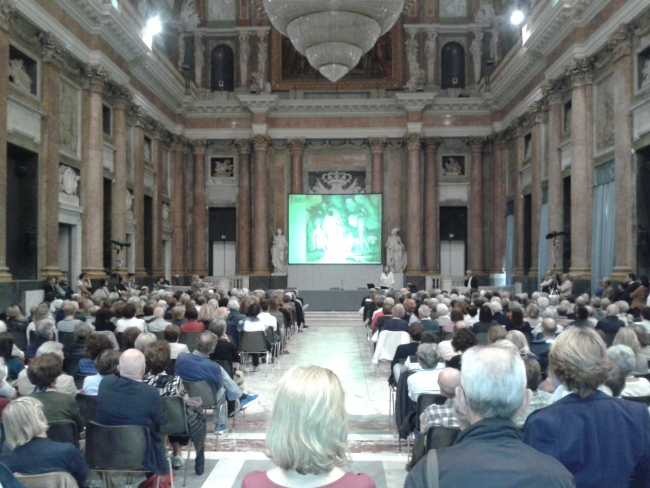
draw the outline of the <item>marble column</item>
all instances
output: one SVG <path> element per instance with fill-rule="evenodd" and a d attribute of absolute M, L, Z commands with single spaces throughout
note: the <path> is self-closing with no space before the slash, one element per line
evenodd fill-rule
<path fill-rule="evenodd" d="M 383 164 L 384 152 L 387 142 L 387 138 L 373 138 L 368 141 L 371 152 L 371 167 L 372 174 L 371 189 L 371 193 L 383 193 L 383 181 L 384 171 Z"/>
<path fill-rule="evenodd" d="M 193 230 L 192 234 L 193 246 L 193 274 L 202 275 L 208 275 L 207 256 L 207 219 L 206 196 L 205 184 L 206 156 L 207 141 L 203 140 L 195 140 L 192 142 L 194 161 L 194 177 L 193 200 Z"/>
<path fill-rule="evenodd" d="M 268 204 L 269 200 L 268 169 L 268 149 L 270 142 L 270 137 L 261 135 L 257 135 L 253 137 L 254 149 L 253 188 L 253 211 L 252 240 L 255 244 L 253 247 L 253 265 L 251 274 L 259 276 L 265 276 L 270 274 L 269 264 L 270 240 L 270 234 Z"/>
<path fill-rule="evenodd" d="M 514 159 L 512 167 L 514 171 L 513 179 L 514 215 L 514 264 L 513 277 L 523 278 L 524 274 L 523 263 L 524 248 L 523 243 L 523 229 L 524 225 L 521 169 L 524 156 L 524 147 L 522 131 L 520 123 L 514 127 L 513 151 Z"/>
<path fill-rule="evenodd" d="M 591 68 L 588 61 L 584 59 L 578 59 L 572 61 L 568 70 L 571 77 L 572 93 L 571 133 L 572 141 L 571 188 L 571 263 L 570 272 L 573 279 L 591 280 L 591 264 L 590 257 L 593 202 L 592 121 L 592 99 Z"/>
<path fill-rule="evenodd" d="M 539 234 L 541 219 L 542 191 L 541 185 L 542 173 L 542 136 L 543 138 L 541 104 L 536 102 L 531 108 L 532 125 L 531 134 L 531 242 L 532 252 L 531 267 L 527 277 L 534 278 L 538 277 Z M 542 270 L 542 274 L 546 271 L 547 270 Z"/>
<path fill-rule="evenodd" d="M 411 275 L 423 275 L 422 262 L 422 191 L 420 162 L 421 158 L 422 138 L 421 134 L 415 133 L 411 133 L 406 135 L 406 141 L 408 153 L 407 160 L 407 207 L 406 211 L 407 217 L 406 242 L 407 258 L 407 268 L 404 274 Z"/>
<path fill-rule="evenodd" d="M 134 155 L 133 159 L 134 167 L 134 182 L 133 201 L 132 206 L 134 219 L 136 223 L 135 234 L 135 253 L 135 274 L 139 277 L 147 276 L 147 272 L 145 267 L 144 244 L 144 172 L 145 164 L 144 159 L 145 129 L 146 117 L 144 112 L 140 106 L 134 106 Z"/>
<path fill-rule="evenodd" d="M 40 274 L 42 278 L 53 275 L 60 275 L 61 271 L 59 264 L 58 244 L 59 240 L 58 229 L 59 164 L 60 160 L 59 151 L 60 123 L 60 92 L 61 86 L 60 71 L 62 50 L 57 39 L 49 33 L 43 36 L 42 43 L 43 76 L 41 93 L 42 97 L 42 109 L 45 115 L 42 119 L 42 147 L 39 192 L 40 196 L 41 234 L 42 249 Z"/>
<path fill-rule="evenodd" d="M 116 148 L 114 160 L 112 194 L 112 199 L 111 203 L 112 211 L 112 235 L 110 239 L 125 242 L 126 238 L 126 210 L 127 176 L 127 138 L 126 109 L 130 106 L 131 100 L 130 92 L 126 88 L 120 87 L 116 87 L 113 92 L 113 140 Z M 114 250 L 113 252 L 113 259 L 117 258 Z"/>
<path fill-rule="evenodd" d="M 471 160 L 470 204 L 469 212 L 470 216 L 469 223 L 469 267 L 477 277 L 485 274 L 483 236 L 484 231 L 483 206 L 483 147 L 485 143 L 484 139 L 479 137 L 472 137 L 467 141 L 470 148 Z"/>
<path fill-rule="evenodd" d="M 560 150 L 559 146 L 561 142 L 563 117 L 563 105 L 560 90 L 553 88 L 548 95 L 549 104 L 548 113 L 548 155 L 547 159 L 548 175 L 548 198 L 549 232 L 559 232 L 563 230 L 564 223 L 563 208 L 563 186 Z M 553 250 L 553 242 L 549 240 L 549 269 L 555 264 L 554 270 L 558 271 L 562 269 L 563 244 L 565 239 L 559 237 L 557 249 Z"/>
<path fill-rule="evenodd" d="M 502 274 L 504 270 L 506 242 L 506 188 L 505 184 L 506 180 L 505 164 L 506 152 L 506 140 L 503 134 L 498 134 L 495 138 L 492 145 L 492 163 L 493 167 L 491 173 L 492 200 L 491 201 L 491 224 L 490 243 L 491 253 L 490 274 Z"/>
<path fill-rule="evenodd" d="M 85 65 L 83 69 L 84 87 L 83 100 L 82 149 L 83 153 L 81 177 L 81 202 L 84 209 L 83 223 L 82 266 L 82 271 L 88 273 L 89 277 L 98 279 L 105 277 L 105 271 L 103 265 L 103 249 L 104 245 L 103 220 L 103 131 L 102 123 L 103 101 L 102 93 L 107 77 L 102 67 L 95 65 Z"/>
<path fill-rule="evenodd" d="M 5 73 L 0 78 L 0 188 L 5 196 L 6 194 L 7 180 L 7 108 L 9 77 L 6 75 L 9 71 L 9 26 L 11 18 L 14 13 L 13 5 L 6 0 L 0 0 L 0 73 Z M 6 219 L 7 205 L 6 198 L 0 198 L 0 214 L 3 218 L 0 221 L 0 282 L 11 281 L 11 275 L 6 265 L 6 236 L 7 232 Z"/>
<path fill-rule="evenodd" d="M 250 166 L 251 146 L 251 140 L 245 139 L 235 141 L 235 145 L 238 151 L 239 157 L 239 183 L 237 217 L 238 230 L 237 237 L 237 275 L 249 275 L 251 271 L 251 176 Z"/>
<path fill-rule="evenodd" d="M 614 151 L 615 181 L 615 226 L 616 232 L 615 265 L 610 277 L 617 281 L 624 281 L 626 275 L 636 269 L 636 251 L 635 247 L 636 235 L 635 222 L 632 217 L 635 213 L 636 195 L 633 172 L 634 164 L 634 158 L 632 154 L 633 126 L 630 108 L 632 100 L 634 78 L 632 50 L 632 34 L 628 25 L 622 24 L 610 40 L 609 44 L 614 54 L 613 60 L 614 64 L 613 76 L 614 94 L 614 131 L 615 147 Z"/>
<path fill-rule="evenodd" d="M 440 273 L 439 260 L 439 217 L 437 167 L 437 152 L 441 142 L 440 138 L 432 137 L 425 139 L 424 145 L 424 196 L 423 200 L 424 212 L 423 224 L 424 230 L 424 267 L 426 275 L 437 275 Z"/>
<path fill-rule="evenodd" d="M 172 145 L 171 192 L 171 202 L 170 209 L 171 213 L 172 237 L 172 275 L 181 277 L 187 275 L 187 268 L 185 262 L 186 251 L 185 234 L 185 229 L 187 225 L 185 207 L 185 170 L 183 158 L 186 146 L 183 138 L 179 137 L 175 137 Z"/>
<path fill-rule="evenodd" d="M 163 250 L 162 227 L 163 223 L 162 214 L 162 197 L 163 189 L 162 184 L 163 176 L 163 139 L 165 136 L 165 128 L 160 124 L 156 123 L 154 129 L 154 135 L 152 143 L 152 155 L 154 171 L 154 184 L 152 193 L 153 221 L 152 231 L 153 249 L 153 272 L 156 277 L 164 274 Z M 200 181 L 204 181 L 203 177 Z"/>
<path fill-rule="evenodd" d="M 304 193 L 303 180 L 303 160 L 304 148 L 306 144 L 306 139 L 291 139 L 287 141 L 290 150 L 291 162 L 291 193 L 296 194 L 300 194 Z"/>

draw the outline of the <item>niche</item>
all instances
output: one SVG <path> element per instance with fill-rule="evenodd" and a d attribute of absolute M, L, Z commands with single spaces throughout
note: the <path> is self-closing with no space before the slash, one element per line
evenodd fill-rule
<path fill-rule="evenodd" d="M 457 42 L 449 42 L 443 46 L 441 53 L 441 89 L 458 88 L 465 88 L 465 51 L 462 45 Z"/>
<path fill-rule="evenodd" d="M 211 84 L 211 91 L 234 91 L 234 54 L 232 48 L 225 44 L 220 44 L 215 47 L 210 54 Z"/>

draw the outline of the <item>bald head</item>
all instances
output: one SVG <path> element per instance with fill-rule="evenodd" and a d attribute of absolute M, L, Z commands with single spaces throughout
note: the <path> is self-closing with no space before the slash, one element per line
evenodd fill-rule
<path fill-rule="evenodd" d="M 548 338 L 554 338 L 556 334 L 557 329 L 557 325 L 555 320 L 551 318 L 545 318 L 542 322 L 542 327 L 543 337 Z"/>
<path fill-rule="evenodd" d="M 620 311 L 619 307 L 615 304 L 611 304 L 607 307 L 606 312 L 606 316 L 615 316 L 619 314 L 621 312 Z"/>
<path fill-rule="evenodd" d="M 441 394 L 446 397 L 452 399 L 455 397 L 455 391 L 456 387 L 460 385 L 460 371 L 454 368 L 446 368 L 439 372 L 438 381 L 440 389 Z"/>
<path fill-rule="evenodd" d="M 227 307 L 220 307 L 217 309 L 216 316 L 217 320 L 221 319 L 226 320 L 226 319 L 228 315 L 228 311 Z"/>
<path fill-rule="evenodd" d="M 128 349 L 121 354 L 119 364 L 119 371 L 121 377 L 134 380 L 141 380 L 145 372 L 145 357 L 143 353 L 136 349 Z"/>
<path fill-rule="evenodd" d="M 453 330 L 454 334 L 459 330 L 463 328 L 469 328 L 468 324 L 465 324 L 467 323 L 463 321 L 459 321 L 455 323 L 454 328 Z"/>
<path fill-rule="evenodd" d="M 156 318 L 164 318 L 164 309 L 161 307 L 156 307 L 153 313 Z"/>

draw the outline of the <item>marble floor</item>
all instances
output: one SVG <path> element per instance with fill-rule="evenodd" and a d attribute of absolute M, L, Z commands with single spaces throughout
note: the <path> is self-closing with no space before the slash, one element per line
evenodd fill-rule
<path fill-rule="evenodd" d="M 201 477 L 194 475 L 194 460 L 190 460 L 186 486 L 193 488 L 221 488 L 240 487 L 244 475 L 251 471 L 268 469 L 273 466 L 263 454 L 267 421 L 280 376 L 293 366 L 314 364 L 329 368 L 339 376 L 346 393 L 346 408 L 348 413 L 350 432 L 349 442 L 353 460 L 352 471 L 366 473 L 373 478 L 378 488 L 402 488 L 407 472 L 403 469 L 408 459 L 404 452 L 400 453 L 395 431 L 389 417 L 388 366 L 381 366 L 378 377 L 375 368 L 371 363 L 372 345 L 367 339 L 359 314 L 347 312 L 306 312 L 306 321 L 310 328 L 294 337 L 287 346 L 290 354 L 281 356 L 278 364 L 271 368 L 261 365 L 259 372 L 246 372 L 244 391 L 259 394 L 259 400 L 247 409 L 244 417 L 237 416 L 235 432 L 219 437 L 218 446 L 210 414 L 206 447 L 206 471 Z M 175 486 L 182 486 L 183 470 L 178 470 Z"/>

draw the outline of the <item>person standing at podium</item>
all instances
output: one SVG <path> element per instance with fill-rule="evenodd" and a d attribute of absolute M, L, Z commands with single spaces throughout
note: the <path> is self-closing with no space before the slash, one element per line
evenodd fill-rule
<path fill-rule="evenodd" d="M 390 267 L 386 265 L 383 270 L 379 277 L 379 284 L 382 289 L 393 289 L 394 283 L 394 278 L 393 274 L 390 269 Z"/>

